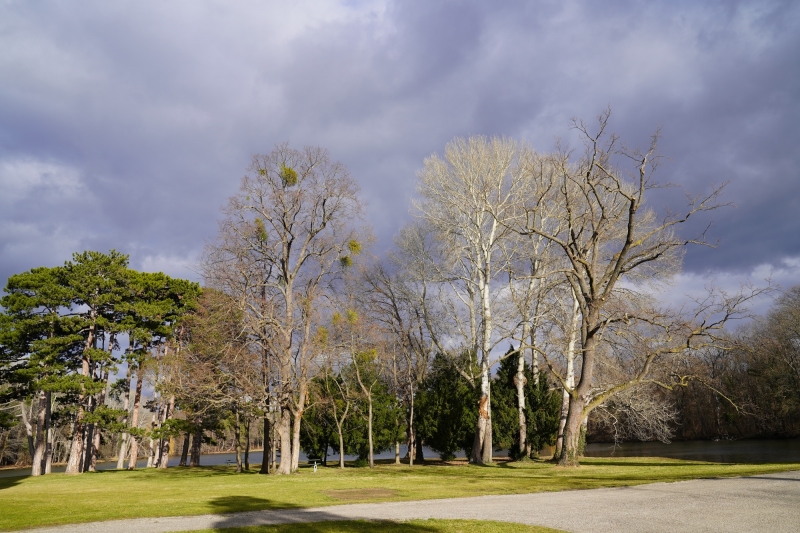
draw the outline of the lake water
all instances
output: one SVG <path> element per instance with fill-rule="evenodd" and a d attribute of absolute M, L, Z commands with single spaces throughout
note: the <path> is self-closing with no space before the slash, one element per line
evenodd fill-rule
<path fill-rule="evenodd" d="M 617 445 L 602 443 L 593 443 L 586 446 L 586 457 L 660 457 L 713 462 L 730 463 L 800 462 L 800 439 L 776 439 L 772 440 L 705 441 L 686 441 L 667 444 L 657 442 L 653 443 L 630 442 Z M 200 463 L 207 466 L 222 465 L 235 461 L 235 454 L 228 453 L 202 455 Z M 0 470 L 0 477 L 24 476 L 30 474 L 30 468 L 25 469 L 8 469 Z M 250 452 L 250 465 L 262 463 L 262 451 Z M 116 468 L 116 461 L 98 462 L 98 470 L 107 470 Z M 376 459 L 394 459 L 394 449 L 376 455 Z M 426 448 L 424 452 L 427 458 L 439 458 L 438 453 Z M 178 466 L 180 456 L 172 456 L 168 466 Z M 338 455 L 332 453 L 328 455 L 329 464 L 338 462 Z M 65 465 L 53 466 L 53 472 L 64 472 Z M 147 461 L 141 460 L 137 462 L 137 468 L 145 468 Z M 308 460 L 304 454 L 300 454 L 300 462 L 304 463 Z M 405 455 L 406 447 L 401 445 L 401 456 Z M 357 457 L 345 455 L 346 460 L 353 460 Z M 457 456 L 463 457 L 463 452 Z"/>
<path fill-rule="evenodd" d="M 800 462 L 800 439 L 760 439 L 754 440 L 720 441 L 685 441 L 666 444 L 658 442 L 630 442 L 617 445 L 602 443 L 587 444 L 586 455 L 592 457 L 660 457 L 726 463 L 745 463 Z"/>

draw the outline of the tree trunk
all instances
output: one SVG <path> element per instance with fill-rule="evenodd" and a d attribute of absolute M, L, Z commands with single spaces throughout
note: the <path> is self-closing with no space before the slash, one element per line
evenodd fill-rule
<path fill-rule="evenodd" d="M 146 468 L 153 468 L 154 464 L 155 455 L 157 447 L 154 442 L 153 438 L 149 438 L 148 440 L 147 461 Z M 151 420 L 151 430 L 154 425 Z"/>
<path fill-rule="evenodd" d="M 89 457 L 88 466 L 87 470 L 91 472 L 96 472 L 96 469 L 101 442 L 101 432 L 99 427 L 95 423 L 92 435 L 92 444 L 90 450 Z"/>
<path fill-rule="evenodd" d="M 292 453 L 291 442 L 292 438 L 291 423 L 291 414 L 287 406 L 283 406 L 280 411 L 280 418 L 278 426 L 278 433 L 280 441 L 280 461 L 277 473 L 286 475 L 291 474 Z"/>
<path fill-rule="evenodd" d="M 413 468 L 414 462 L 414 457 L 416 450 L 415 440 L 416 436 L 414 426 L 414 398 L 413 387 L 411 393 L 408 430 L 408 441 L 407 452 L 409 460 L 409 466 Z"/>
<path fill-rule="evenodd" d="M 339 465 L 340 469 L 345 469 L 344 454 L 344 444 L 343 437 L 342 424 L 337 420 L 337 428 L 339 443 Z"/>
<path fill-rule="evenodd" d="M 128 363 L 128 367 L 126 375 L 126 389 L 127 393 L 123 401 L 123 409 L 126 413 L 122 423 L 126 424 L 129 422 L 131 417 L 129 412 L 129 408 L 131 401 L 131 397 L 134 393 L 131 389 L 132 365 Z M 129 432 L 125 431 L 121 434 L 120 445 L 117 462 L 117 469 L 123 469 L 128 447 Z"/>
<path fill-rule="evenodd" d="M 245 433 L 244 463 L 244 469 L 249 472 L 249 463 L 250 441 L 250 421 L 249 417 L 245 417 L 244 425 Z"/>
<path fill-rule="evenodd" d="M 270 459 L 270 464 L 271 472 L 276 473 L 277 471 L 277 458 L 278 446 L 277 433 L 273 423 L 271 427 L 270 442 L 271 442 L 270 451 L 271 456 Z"/>
<path fill-rule="evenodd" d="M 192 440 L 191 448 L 190 465 L 191 467 L 200 466 L 200 456 L 203 432 L 202 425 L 202 419 L 195 419 L 196 428 Z"/>
<path fill-rule="evenodd" d="M 182 448 L 181 456 L 179 466 L 187 466 L 188 453 L 189 449 L 190 439 L 190 432 L 184 433 L 184 438 Z"/>
<path fill-rule="evenodd" d="M 240 414 L 238 409 L 234 409 L 235 413 L 234 434 L 235 451 L 236 465 L 236 473 L 240 473 L 243 471 L 242 460 L 241 433 L 241 423 Z"/>
<path fill-rule="evenodd" d="M 160 454 L 160 459 L 158 465 L 159 468 L 164 469 L 168 468 L 168 465 L 171 448 L 172 437 L 162 437 L 162 440 Z M 175 397 L 173 394 L 166 405 L 162 425 L 162 429 L 169 418 L 173 415 L 175 403 Z"/>
<path fill-rule="evenodd" d="M 518 422 L 519 426 L 518 440 L 519 444 L 519 453 L 523 458 L 527 447 L 527 423 L 525 411 L 525 405 L 526 401 L 525 394 L 525 387 L 527 380 L 524 372 L 525 360 L 525 350 L 520 346 L 518 353 L 518 361 L 517 372 L 514 378 L 514 383 L 517 390 Z M 529 327 L 526 321 L 523 326 L 521 343 L 525 343 L 528 336 Z"/>
<path fill-rule="evenodd" d="M 141 397 L 143 377 L 141 369 L 138 368 L 136 378 L 137 382 L 136 383 L 133 408 L 130 426 L 133 430 L 138 429 L 141 403 Z M 131 470 L 135 469 L 138 458 L 138 437 L 131 434 L 129 438 L 130 450 L 130 457 L 128 465 L 128 469 Z"/>
<path fill-rule="evenodd" d="M 91 444 L 88 451 L 87 458 L 87 464 L 86 471 L 95 472 L 101 443 L 101 437 L 100 428 L 96 424 L 92 424 L 91 439 Z M 94 410 L 99 406 L 104 406 L 110 386 L 109 377 L 109 371 L 107 370 L 103 373 L 102 380 L 107 384 L 99 394 L 99 397 L 93 401 Z"/>
<path fill-rule="evenodd" d="M 82 398 L 79 398 L 78 407 L 74 424 L 73 433 L 68 462 L 65 472 L 67 474 L 77 474 L 81 473 L 83 454 L 84 428 L 83 420 L 84 416 L 84 412 Z"/>
<path fill-rule="evenodd" d="M 159 395 L 157 391 L 155 391 L 153 400 L 157 407 L 157 411 L 151 414 L 150 429 L 150 435 L 148 438 L 148 451 L 147 468 L 152 468 L 158 464 L 158 455 L 160 452 L 160 439 L 157 443 L 153 438 L 153 435 L 156 429 L 160 427 L 160 425 L 163 409 L 163 399 L 159 399 Z"/>
<path fill-rule="evenodd" d="M 32 459 L 35 453 L 34 449 L 33 430 L 29 417 L 29 413 L 26 411 L 26 407 L 24 401 L 20 401 L 20 408 L 22 421 L 26 431 L 27 442 L 29 454 Z M 31 406 L 33 406 L 33 401 Z"/>
<path fill-rule="evenodd" d="M 85 446 L 84 445 L 85 432 L 84 421 L 85 414 L 84 405 L 87 399 L 85 391 L 85 387 L 82 383 L 80 393 L 78 399 L 78 408 L 75 421 L 71 448 L 68 462 L 65 473 L 70 474 L 78 474 L 82 472 Z M 90 313 L 92 321 L 82 354 L 82 363 L 81 374 L 87 381 L 90 377 L 90 362 L 88 350 L 94 345 L 95 326 L 94 321 L 96 317 L 96 313 L 93 309 Z"/>
<path fill-rule="evenodd" d="M 82 460 L 83 461 L 82 472 L 90 471 L 92 454 L 92 450 L 94 439 L 94 433 L 95 423 L 90 423 L 85 426 L 83 446 L 84 453 Z M 95 409 L 96 399 L 93 395 L 88 398 L 88 407 L 87 411 L 91 414 Z"/>
<path fill-rule="evenodd" d="M 292 472 L 296 472 L 299 467 L 300 436 L 301 425 L 302 421 L 303 411 L 301 408 L 300 410 L 293 412 L 293 428 L 291 456 L 292 460 Z"/>
<path fill-rule="evenodd" d="M 491 417 L 490 394 L 490 384 L 488 372 L 488 365 L 482 365 L 485 367 L 482 371 L 481 378 L 481 396 L 479 402 L 478 421 L 472 453 L 471 462 L 478 464 L 490 464 L 492 461 L 492 438 Z"/>
<path fill-rule="evenodd" d="M 264 437 L 263 442 L 263 455 L 261 467 L 259 473 L 262 474 L 269 474 L 270 472 L 271 440 L 271 436 L 272 430 L 268 411 L 263 420 Z"/>
<path fill-rule="evenodd" d="M 373 408 L 372 397 L 371 392 L 368 397 L 368 433 L 369 455 L 369 464 L 370 468 L 374 468 L 374 460 L 373 437 Z"/>
<path fill-rule="evenodd" d="M 92 472 L 96 471 L 97 464 L 100 446 L 101 446 L 101 435 L 99 427 L 95 426 L 93 435 L 93 439 L 88 470 Z"/>
<path fill-rule="evenodd" d="M 44 467 L 44 456 L 45 452 L 47 431 L 46 430 L 46 407 L 47 399 L 45 391 L 39 391 L 38 396 L 37 422 L 34 452 L 32 455 L 32 476 L 37 476 L 41 475 Z"/>
<path fill-rule="evenodd" d="M 490 258 L 487 257 L 482 269 L 479 273 L 479 278 L 482 318 L 481 341 L 481 397 L 479 401 L 479 411 L 478 430 L 480 447 L 476 459 L 479 464 L 491 464 L 493 451 L 492 442 L 491 393 L 490 368 L 489 364 L 492 330 L 493 326 L 490 293 L 491 267 Z M 497 225 L 495 220 L 493 226 Z"/>
<path fill-rule="evenodd" d="M 51 474 L 53 455 L 53 437 L 54 439 L 52 424 L 52 393 L 48 391 L 46 394 L 45 430 L 46 440 L 46 445 L 44 461 L 44 474 Z"/>
<path fill-rule="evenodd" d="M 562 454 L 564 434 L 570 402 L 570 394 L 568 390 L 574 389 L 574 366 L 575 354 L 578 332 L 578 323 L 580 315 L 579 303 L 573 292 L 573 301 L 570 330 L 566 356 L 567 367 L 565 379 L 567 387 L 563 390 L 561 411 L 558 434 L 554 456 L 555 459 L 560 459 Z"/>
<path fill-rule="evenodd" d="M 584 405 L 582 399 L 571 396 L 569 409 L 565 426 L 563 445 L 563 450 L 559 461 L 559 465 L 564 466 L 579 466 L 579 454 L 581 430 L 583 419 L 582 413 Z"/>
<path fill-rule="evenodd" d="M 87 452 L 87 464 L 85 469 L 91 472 L 95 472 L 101 443 L 101 428 L 96 424 L 92 424 L 87 439 L 89 440 Z M 107 369 L 102 374 L 101 379 L 106 385 L 100 392 L 97 397 L 93 397 L 92 402 L 92 413 L 99 406 L 104 406 L 110 389 L 109 374 L 109 370 Z M 109 342 L 109 358 L 113 349 L 113 340 Z M 105 336 L 103 342 L 105 346 Z"/>
<path fill-rule="evenodd" d="M 2 432 L 4 433 L 0 433 L 0 458 L 4 457 L 5 452 L 6 450 L 6 446 L 8 439 L 8 432 Z"/>
<path fill-rule="evenodd" d="M 583 355 L 580 379 L 571 397 L 567 419 L 565 426 L 563 448 L 559 464 L 563 466 L 579 466 L 581 427 L 586 414 L 584 410 L 589 399 L 593 378 L 594 356 L 597 343 L 597 338 L 593 336 L 587 336 L 583 344 Z M 599 323 L 599 312 L 593 311 L 594 316 L 584 317 L 585 321 L 590 325 Z M 587 331 L 593 331 L 593 327 L 583 327 Z"/>

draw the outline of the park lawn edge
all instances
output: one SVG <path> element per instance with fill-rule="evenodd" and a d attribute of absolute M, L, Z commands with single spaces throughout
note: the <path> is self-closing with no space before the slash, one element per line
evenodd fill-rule
<path fill-rule="evenodd" d="M 355 503 L 442 499 L 488 495 L 515 494 L 616 487 L 696 479 L 742 477 L 800 469 L 800 463 L 728 464 L 656 458 L 586 458 L 580 468 L 565 468 L 542 462 L 512 463 L 488 466 L 430 466 L 382 465 L 374 470 L 353 468 L 342 471 L 336 468 L 321 469 L 322 476 L 318 477 L 305 467 L 294 476 L 260 476 L 254 473 L 236 474 L 228 467 L 205 467 L 190 469 L 111 471 L 73 476 L 57 474 L 35 478 L 0 478 L 0 530 L 8 531 L 29 528 L 125 519 L 190 516 L 264 510 L 319 507 Z M 325 495 L 325 492 L 348 491 L 365 487 L 392 490 L 395 495 L 372 498 L 339 499 Z M 188 503 L 183 497 L 170 504 L 165 495 L 160 502 L 157 497 L 186 484 L 191 483 L 190 495 L 197 497 Z M 103 501 L 110 495 L 135 495 L 136 484 L 145 485 L 148 497 L 132 501 Z M 270 490 L 288 492 L 288 497 L 272 501 L 246 494 L 268 495 Z M 473 490 L 465 492 L 464 485 L 476 484 Z M 45 489 L 36 494 L 35 487 Z"/>

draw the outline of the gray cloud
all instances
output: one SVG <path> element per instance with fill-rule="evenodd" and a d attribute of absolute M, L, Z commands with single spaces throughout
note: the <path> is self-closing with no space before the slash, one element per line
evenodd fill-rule
<path fill-rule="evenodd" d="M 457 135 L 486 134 L 526 138 L 542 151 L 550 149 L 556 136 L 578 143 L 567 125 L 572 115 L 590 119 L 609 103 L 614 111 L 613 127 L 628 144 L 641 144 L 661 124 L 666 161 L 660 177 L 702 194 L 714 183 L 729 182 L 725 198 L 739 207 L 715 212 L 712 238 L 722 241 L 717 250 L 692 250 L 685 260 L 689 272 L 712 270 L 750 272 L 757 265 L 800 255 L 796 216 L 800 193 L 799 166 L 800 72 L 795 65 L 800 43 L 800 8 L 795 2 L 619 2 L 396 2 L 294 3 L 291 7 L 258 3 L 4 3 L 0 10 L 0 279 L 35 266 L 62 263 L 73 250 L 116 248 L 131 254 L 133 266 L 192 276 L 190 264 L 215 230 L 220 207 L 234 191 L 253 153 L 268 151 L 278 142 L 322 145 L 352 170 L 368 204 L 367 221 L 375 227 L 382 250 L 407 218 L 416 172 L 425 157 Z M 681 196 L 673 190 L 654 200 L 656 207 L 677 206 Z M 701 231 L 705 221 L 686 230 Z"/>

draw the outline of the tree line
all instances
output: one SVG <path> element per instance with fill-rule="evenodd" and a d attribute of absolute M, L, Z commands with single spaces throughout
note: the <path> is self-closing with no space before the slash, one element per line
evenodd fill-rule
<path fill-rule="evenodd" d="M 555 446 L 555 459 L 564 465 L 577 465 L 587 433 L 645 440 L 709 435 L 709 429 L 690 430 L 691 424 L 711 416 L 726 435 L 797 432 L 787 420 L 797 410 L 795 342 L 791 328 L 770 330 L 785 322 L 793 292 L 787 293 L 770 316 L 733 335 L 725 327 L 748 316 L 746 305 L 771 288 L 747 287 L 733 294 L 713 289 L 676 310 L 659 302 L 658 293 L 678 272 L 685 247 L 706 244 L 703 234 L 687 238 L 677 231 L 690 217 L 719 208 L 720 189 L 689 199 L 684 211 L 659 216 L 645 201 L 662 187 L 656 180 L 658 135 L 643 149 L 626 149 L 608 130 L 608 110 L 593 125 L 572 121 L 583 142 L 582 151 L 560 146 L 545 154 L 511 138 L 459 137 L 425 160 L 419 172 L 413 222 L 399 230 L 393 249 L 379 257 L 371 255 L 372 234 L 363 221 L 358 187 L 345 168 L 321 148 L 279 145 L 269 154 L 255 156 L 237 194 L 228 199 L 216 238 L 206 246 L 199 266 L 204 285 L 128 270 L 126 255 L 85 252 L 61 267 L 36 269 L 10 278 L 2 304 L 3 394 L 19 403 L 36 472 L 46 472 L 52 459 L 52 427 L 59 424 L 70 439 L 68 472 L 92 470 L 101 437 L 118 444 L 119 466 L 134 467 L 144 441 L 152 464 L 166 467 L 174 438 L 184 434 L 183 463 L 191 446 L 192 463 L 215 431 L 234 435 L 238 469 L 245 468 L 252 435 L 260 436 L 265 453 L 261 471 L 290 474 L 298 468 L 300 451 L 327 459 L 328 450 L 359 455 L 359 461 L 374 467 L 374 454 L 394 446 L 397 462 L 404 441 L 409 464 L 419 461 L 425 444 L 448 459 L 462 449 L 474 464 L 491 464 L 494 450 L 505 449 L 516 460 L 534 456 L 545 446 Z M 152 394 L 150 428 L 142 428 L 141 413 L 144 394 Z M 787 397 L 779 406 L 765 400 L 769 387 L 781 385 Z M 0 422 L 8 425 L 16 419 L 6 411 Z M 747 382 L 747 394 L 734 384 Z"/>

